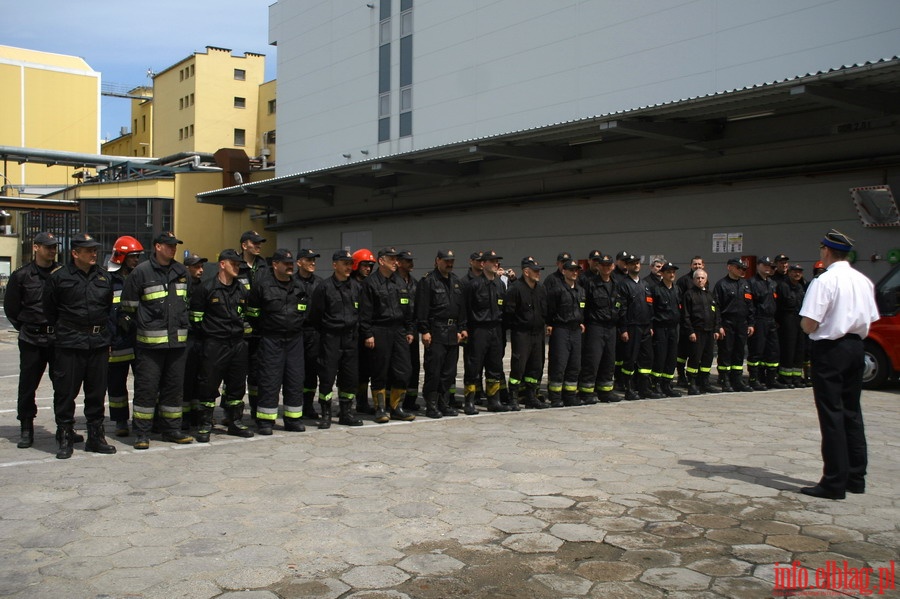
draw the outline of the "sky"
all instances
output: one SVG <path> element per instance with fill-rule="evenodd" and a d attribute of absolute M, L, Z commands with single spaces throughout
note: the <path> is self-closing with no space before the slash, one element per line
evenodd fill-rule
<path fill-rule="evenodd" d="M 266 55 L 266 81 L 274 79 L 276 70 L 276 47 L 268 44 L 268 7 L 275 0 L 202 0 L 191 2 L 168 0 L 139 1 L 85 0 L 22 0 L 5 3 L 0 44 L 48 52 L 82 57 L 92 69 L 101 73 L 101 81 L 130 87 L 149 84 L 147 69 L 159 72 L 197 52 L 205 52 L 206 46 L 229 48 L 236 55 L 252 52 Z M 126 99 L 103 96 L 101 100 L 101 139 L 112 139 L 119 136 L 120 128 L 130 124 L 130 102 Z"/>

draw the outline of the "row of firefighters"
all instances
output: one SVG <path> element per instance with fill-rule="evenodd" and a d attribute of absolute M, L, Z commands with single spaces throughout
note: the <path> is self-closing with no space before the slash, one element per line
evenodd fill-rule
<path fill-rule="evenodd" d="M 68 458 L 83 437 L 75 432 L 75 400 L 83 385 L 88 452 L 116 453 L 104 437 L 105 399 L 118 437 L 134 436 L 134 449 L 147 449 L 152 431 L 173 443 L 208 442 L 214 430 L 214 410 L 220 402 L 228 435 L 271 435 L 280 412 L 285 431 L 304 432 L 303 419 L 316 419 L 319 428 L 330 428 L 335 398 L 340 425 L 362 426 L 357 412 L 372 414 L 376 423 L 413 420 L 423 407 L 418 405 L 420 373 L 424 369 L 424 415 L 430 418 L 477 414 L 479 405 L 498 412 L 680 396 L 679 385 L 692 394 L 806 386 L 807 341 L 800 328 L 800 311 L 806 286 L 802 267 L 783 255 L 759 258 L 755 276 L 746 277 L 747 264 L 729 259 L 726 274 L 712 287 L 701 256 L 692 258 L 689 272 L 679 277 L 677 264 L 654 259 L 643 277 L 641 259 L 624 250 L 614 256 L 592 250 L 586 271 L 568 252 L 561 252 L 551 275 L 531 256 L 522 259 L 519 272 L 501 267 L 502 257 L 492 250 L 470 253 L 467 273 L 457 276 L 453 250 L 438 251 L 433 270 L 416 280 L 411 250 L 337 251 L 331 257 L 331 276 L 315 275 L 318 252 L 277 249 L 268 261 L 260 255 L 264 237 L 251 230 L 242 235 L 240 249 L 223 249 L 215 266 L 194 253 L 179 263 L 175 258 L 180 240 L 170 231 L 157 236 L 146 260 L 143 245 L 130 235 L 118 238 L 105 269 L 97 264 L 99 243 L 86 233 L 71 238 L 71 260 L 57 263 L 58 237 L 42 232 L 33 239 L 34 260 L 11 275 L 4 301 L 5 314 L 19 333 L 21 375 L 18 396 L 22 449 L 34 443 L 35 392 L 48 365 L 53 388 L 59 459 Z M 455 398 L 460 346 L 464 354 L 462 404 Z M 717 356 L 718 387 L 709 382 L 714 352 Z M 126 388 L 129 369 L 134 377 L 132 406 Z M 547 393 L 539 391 L 547 359 Z M 250 425 L 244 422 L 245 396 L 249 397 Z M 503 368 L 507 347 L 511 351 L 508 378 Z M 745 355 L 750 380 L 743 378 Z"/>

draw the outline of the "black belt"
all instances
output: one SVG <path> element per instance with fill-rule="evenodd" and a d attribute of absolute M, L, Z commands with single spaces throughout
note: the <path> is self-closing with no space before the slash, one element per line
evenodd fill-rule
<path fill-rule="evenodd" d="M 836 339 L 829 339 L 813 340 L 814 343 L 836 343 L 841 341 L 850 340 L 857 340 L 857 341 L 862 339 L 859 335 L 855 334 L 849 333 L 840 338 Z"/>
<path fill-rule="evenodd" d="M 38 334 L 49 335 L 54 333 L 55 329 L 53 326 L 44 324 L 46 325 L 28 325 L 25 327 L 27 332 L 34 334 Z"/>
<path fill-rule="evenodd" d="M 430 322 L 435 326 L 453 326 L 457 324 L 457 319 L 452 319 L 440 320 L 431 320 Z"/>
<path fill-rule="evenodd" d="M 61 320 L 57 323 L 65 328 L 78 332 L 90 334 L 100 334 L 106 331 L 106 324 L 94 325 L 84 325 L 65 320 Z"/>

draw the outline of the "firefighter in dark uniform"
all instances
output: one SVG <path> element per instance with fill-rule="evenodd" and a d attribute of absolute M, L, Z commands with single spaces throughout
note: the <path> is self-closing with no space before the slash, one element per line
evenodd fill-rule
<path fill-rule="evenodd" d="M 539 400 L 537 393 L 543 372 L 545 352 L 547 297 L 547 290 L 540 282 L 540 271 L 544 269 L 530 256 L 521 260 L 522 277 L 512 282 L 509 287 L 503 305 L 504 319 L 507 327 L 510 331 L 511 345 L 511 355 L 509 381 L 510 402 L 518 405 L 519 393 L 522 389 L 523 405 L 528 408 L 541 409 L 549 407 Z"/>
<path fill-rule="evenodd" d="M 75 400 L 84 385 L 84 413 L 87 423 L 88 436 L 84 450 L 108 455 L 116 453 L 116 449 L 106 442 L 103 426 L 105 414 L 105 398 L 107 383 L 107 363 L 110 342 L 109 319 L 112 308 L 113 291 L 108 272 L 97 265 L 98 242 L 88 234 L 82 233 L 71 238 L 72 262 L 54 271 L 46 281 L 42 297 L 43 309 L 48 325 L 54 327 L 56 337 L 51 379 L 54 387 L 54 409 L 57 428 L 56 437 L 59 447 L 56 455 L 57 459 L 66 459 L 72 456 L 74 439 Z"/>
<path fill-rule="evenodd" d="M 426 417 L 439 419 L 443 416 L 458 416 L 458 411 L 449 404 L 451 389 L 455 387 L 460 342 L 468 338 L 466 309 L 461 283 L 453 271 L 455 256 L 452 250 L 439 250 L 435 260 L 435 269 L 419 280 L 415 302 L 417 328 L 422 336 L 422 343 L 425 349 L 423 394 L 426 402 Z"/>
<path fill-rule="evenodd" d="M 625 378 L 622 371 L 623 362 L 623 358 L 625 354 L 625 344 L 619 335 L 617 339 L 615 354 L 614 387 L 626 393 L 625 382 Z M 628 271 L 626 262 L 626 258 L 632 255 L 623 249 L 616 256 L 615 266 L 611 274 L 611 278 L 615 283 L 618 286 L 628 278 Z"/>
<path fill-rule="evenodd" d="M 510 409 L 500 401 L 499 395 L 501 383 L 503 379 L 503 360 L 505 341 L 503 326 L 503 303 L 507 292 L 498 272 L 500 258 L 493 249 L 481 252 L 482 274 L 472 278 L 464 284 L 464 294 L 467 313 L 468 335 L 464 372 L 465 395 L 464 400 L 464 413 L 470 416 L 477 413 L 474 401 L 482 372 L 484 372 L 487 410 L 493 412 L 506 412 Z"/>
<path fill-rule="evenodd" d="M 134 448 L 140 450 L 149 448 L 149 435 L 157 401 L 163 426 L 162 437 L 164 441 L 182 444 L 192 443 L 194 438 L 181 432 L 187 337 L 188 333 L 190 280 L 186 268 L 174 260 L 178 244 L 184 243 L 171 232 L 163 232 L 154 239 L 154 252 L 150 258 L 137 266 L 126 281 L 121 303 L 124 312 L 131 315 L 136 331 L 136 348 L 133 408 L 133 429 L 136 436 Z"/>
<path fill-rule="evenodd" d="M 693 346 L 684 334 L 679 335 L 676 370 L 677 368 L 678 378 L 677 385 L 687 388 L 688 384 L 685 374 L 685 366 L 689 357 L 692 353 Z M 676 284 L 683 299 L 686 292 L 693 287 L 693 274 L 696 270 L 704 268 L 704 262 L 702 257 L 698 255 L 692 258 L 689 271 L 677 279 Z"/>
<path fill-rule="evenodd" d="M 648 285 L 640 279 L 640 259 L 630 253 L 624 259 L 628 269 L 628 275 L 618 285 L 623 316 L 619 329 L 619 339 L 622 343 L 621 370 L 625 391 L 625 399 L 630 401 L 640 399 L 658 399 L 664 396 L 651 389 L 650 382 L 653 360 L 652 336 L 653 298 Z"/>
<path fill-rule="evenodd" d="M 398 251 L 394 248 L 382 248 L 377 255 L 377 267 L 365 279 L 361 287 L 359 317 L 359 333 L 363 343 L 363 358 L 370 374 L 376 423 L 385 423 L 391 420 L 412 421 L 416 416 L 403 410 L 401 403 L 405 397 L 410 375 L 409 346 L 412 341 L 414 326 L 407 286 L 397 273 Z"/>
<path fill-rule="evenodd" d="M 248 294 L 256 275 L 267 267 L 266 261 L 261 255 L 261 245 L 266 242 L 265 238 L 256 231 L 250 230 L 242 234 L 240 240 L 241 251 L 240 252 L 243 262 L 240 268 L 239 279 Z M 250 408 L 251 418 L 255 418 L 255 412 L 258 394 L 258 363 L 256 357 L 256 353 L 259 343 L 259 337 L 254 331 L 247 336 L 248 352 L 248 361 L 246 386 Z M 227 415 L 223 423 L 228 425 Z"/>
<path fill-rule="evenodd" d="M 714 391 L 709 382 L 714 350 L 714 343 L 725 333 L 721 326 L 714 297 L 708 287 L 708 275 L 702 267 L 692 272 L 692 284 L 682 296 L 682 317 L 680 334 L 684 336 L 690 345 L 692 352 L 686 364 L 686 372 L 689 395 L 696 395 Z"/>
<path fill-rule="evenodd" d="M 359 362 L 358 366 L 356 400 L 356 411 L 361 414 L 375 414 L 375 407 L 369 403 L 368 397 L 371 375 L 368 362 L 364 356 L 364 349 L 362 339 L 359 339 L 360 346 L 358 353 Z M 350 277 L 361 286 L 366 278 L 371 274 L 375 267 L 376 261 L 374 254 L 365 247 L 352 253 L 353 262 Z"/>
<path fill-rule="evenodd" d="M 271 266 L 257 275 L 248 298 L 248 314 L 252 327 L 260 336 L 258 352 L 259 391 L 256 417 L 257 429 L 260 435 L 271 435 L 278 414 L 279 390 L 283 398 L 283 419 L 285 432 L 302 432 L 306 430 L 302 422 L 303 415 L 304 355 L 303 325 L 306 318 L 308 302 L 304 287 L 294 276 L 295 259 L 293 253 L 286 249 L 277 249 L 271 257 Z"/>
<path fill-rule="evenodd" d="M 562 264 L 564 280 L 563 284 L 553 284 L 547 290 L 547 313 L 546 320 L 550 336 L 548 366 L 548 392 L 550 400 L 550 407 L 558 407 L 579 405 L 577 396 L 578 378 L 581 367 L 582 339 L 584 331 L 584 312 L 586 304 L 584 288 L 577 282 L 581 268 L 574 259 Z"/>
<path fill-rule="evenodd" d="M 748 338 L 754 334 L 755 312 L 752 290 L 748 281 L 743 277 L 747 267 L 740 259 L 732 258 L 727 261 L 728 274 L 717 282 L 713 290 L 719 316 L 725 335 L 718 340 L 717 368 L 719 375 L 719 384 L 723 392 L 735 391 L 740 392 L 752 391 L 752 388 L 744 384 L 742 375 L 744 357 Z"/>
<path fill-rule="evenodd" d="M 581 275 L 579 282 L 584 287 L 586 299 L 585 318 L 585 333 L 583 341 L 581 370 L 579 375 L 578 388 L 579 399 L 582 404 L 591 405 L 599 401 L 605 403 L 620 401 L 620 397 L 613 394 L 617 329 L 621 315 L 618 294 L 618 287 L 611 277 L 614 264 L 612 256 L 602 254 L 598 249 L 589 254 L 589 271 Z"/>
<path fill-rule="evenodd" d="M 121 310 L 121 296 L 127 278 L 137 265 L 143 252 L 143 245 L 132 236 L 122 236 L 115 240 L 112 255 L 107 266 L 113 289 L 113 308 L 110 320 L 111 342 L 108 371 L 108 396 L 110 419 L 116 423 L 115 432 L 116 437 L 127 437 L 129 433 L 128 422 L 130 418 L 127 378 L 130 369 L 133 373 L 135 354 L 135 331 L 129 316 Z"/>
<path fill-rule="evenodd" d="M 202 361 L 203 344 L 195 323 L 190 323 L 186 348 L 185 372 L 184 381 L 182 430 L 186 431 L 193 427 L 198 427 L 202 420 L 202 410 L 199 397 L 196 392 L 200 365 Z M 208 258 L 203 258 L 196 254 L 192 254 L 184 259 L 184 264 L 189 274 L 192 289 L 197 289 L 203 280 L 204 264 L 208 262 Z"/>
<path fill-rule="evenodd" d="M 648 274 L 643 280 L 651 289 L 662 282 L 661 268 L 668 262 L 660 258 L 656 258 L 651 261 L 649 268 L 650 272 Z"/>
<path fill-rule="evenodd" d="M 675 283 L 678 267 L 669 261 L 660 267 L 661 282 L 652 287 L 653 307 L 653 366 L 651 374 L 654 380 L 653 389 L 667 397 L 680 397 L 681 393 L 674 389 L 674 379 L 676 366 L 679 326 L 681 318 L 681 294 Z"/>
<path fill-rule="evenodd" d="M 777 286 L 776 318 L 780 352 L 779 367 L 779 374 L 786 388 L 804 387 L 803 374 L 804 348 L 808 341 L 800 326 L 801 317 L 799 313 L 805 296 L 805 288 L 802 284 L 803 268 L 798 263 L 788 267 L 788 275 L 781 280 Z"/>
<path fill-rule="evenodd" d="M 464 290 L 470 281 L 482 275 L 484 268 L 484 260 L 482 256 L 483 251 L 475 251 L 470 254 L 469 259 L 469 268 L 464 276 L 459 277 Z M 483 373 L 479 372 L 477 376 L 475 399 L 475 404 L 483 406 L 486 402 L 486 397 L 484 388 Z M 468 361 L 470 349 L 469 339 L 465 339 L 460 344 L 462 348 L 464 369 Z M 455 399 L 456 391 L 455 382 L 449 391 L 449 405 L 455 409 L 458 407 Z"/>
<path fill-rule="evenodd" d="M 415 325 L 415 299 L 418 280 L 411 274 L 414 267 L 414 258 L 411 250 L 401 250 L 398 256 L 398 274 L 407 290 L 407 298 L 410 302 L 408 308 L 413 318 L 414 324 L 412 335 L 413 341 L 409 344 L 410 372 L 410 377 L 407 384 L 403 407 L 404 411 L 416 413 L 419 409 L 417 400 L 421 366 L 420 359 L 420 350 L 419 335 Z"/>
<path fill-rule="evenodd" d="M 563 266 L 572 260 L 571 253 L 563 251 L 557 255 L 556 263 L 557 269 L 543 279 L 542 284 L 546 287 L 548 292 L 552 286 L 559 284 L 565 284 L 565 278 Z"/>
<path fill-rule="evenodd" d="M 319 334 L 311 325 L 308 318 L 304 318 L 303 325 L 304 360 L 303 405 L 303 415 L 304 419 L 318 420 L 319 416 L 314 407 L 318 381 L 318 368 Z M 316 288 L 322 283 L 323 279 L 315 274 L 316 266 L 316 259 L 321 256 L 312 249 L 301 248 L 296 255 L 296 279 L 303 289 L 307 300 L 302 309 L 308 314 L 308 304 Z"/>
<path fill-rule="evenodd" d="M 191 293 L 190 306 L 191 320 L 203 341 L 202 359 L 199 372 L 197 394 L 200 399 L 202 414 L 196 437 L 198 442 L 208 442 L 213 428 L 213 414 L 221 385 L 225 384 L 223 403 L 227 418 L 229 435 L 249 438 L 255 436 L 242 421 L 248 364 L 246 336 L 251 330 L 246 318 L 248 293 L 238 278 L 243 257 L 231 248 L 219 253 L 218 273 L 214 278 L 206 280 Z"/>
<path fill-rule="evenodd" d="M 772 278 L 777 286 L 782 282 L 787 280 L 789 264 L 789 257 L 782 253 L 775 256 L 774 261 L 774 273 L 772 274 Z"/>
<path fill-rule="evenodd" d="M 759 259 L 757 263 L 757 272 L 750 281 L 755 303 L 755 332 L 748 342 L 748 361 L 749 383 L 754 390 L 762 390 L 785 387 L 776 379 L 780 353 L 775 318 L 777 303 L 777 286 L 772 277 L 774 270 L 774 261 L 767 256 Z"/>
<path fill-rule="evenodd" d="M 353 257 L 347 250 L 338 250 L 333 255 L 333 275 L 325 280 L 314 291 L 310 301 L 308 318 L 311 324 L 319 333 L 320 338 L 318 367 L 319 387 L 319 400 L 321 411 L 320 429 L 326 429 L 331 427 L 333 389 L 337 381 L 339 405 L 339 424 L 350 426 L 360 426 L 364 423 L 354 413 L 353 406 L 358 385 L 359 347 L 358 315 L 360 295 L 360 286 L 351 276 Z"/>
<path fill-rule="evenodd" d="M 53 346 L 53 330 L 47 323 L 43 310 L 42 294 L 45 282 L 52 272 L 60 267 L 56 260 L 59 241 L 52 233 L 42 232 L 36 235 L 33 242 L 33 261 L 14 271 L 8 281 L 4 298 L 4 310 L 7 318 L 18 333 L 18 343 L 20 354 L 20 373 L 18 389 L 17 416 L 20 421 L 21 436 L 17 448 L 28 448 L 32 446 L 34 437 L 33 423 L 37 413 L 35 394 L 45 370 L 50 366 L 52 376 Z"/>

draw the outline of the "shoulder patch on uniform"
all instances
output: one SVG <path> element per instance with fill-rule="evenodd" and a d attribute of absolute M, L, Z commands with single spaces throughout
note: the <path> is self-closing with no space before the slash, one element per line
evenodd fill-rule
<path fill-rule="evenodd" d="M 210 303 L 219 303 L 220 301 L 220 299 L 216 297 L 212 298 L 211 297 Z"/>

